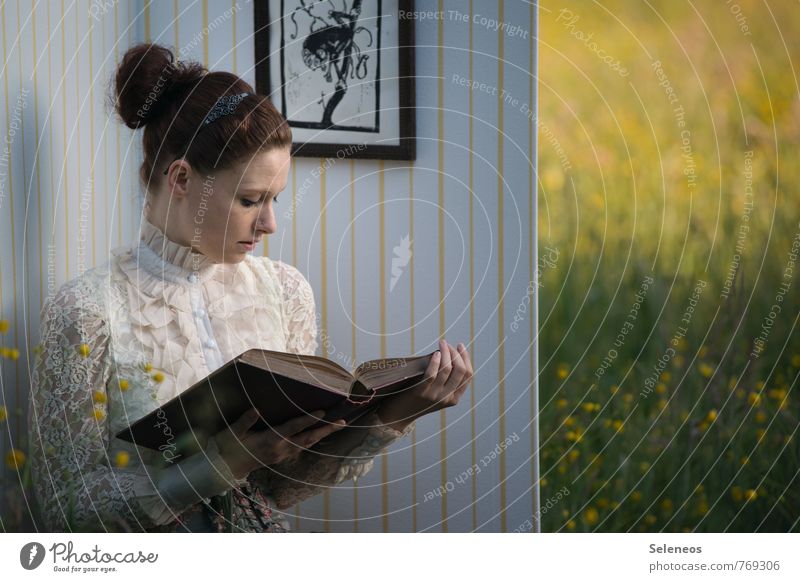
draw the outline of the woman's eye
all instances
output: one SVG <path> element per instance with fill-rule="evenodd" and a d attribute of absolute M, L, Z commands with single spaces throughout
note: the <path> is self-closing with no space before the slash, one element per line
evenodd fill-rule
<path fill-rule="evenodd" d="M 273 203 L 277 204 L 278 202 L 278 198 L 276 195 L 273 199 Z"/>
<path fill-rule="evenodd" d="M 257 201 L 253 201 L 248 199 L 241 199 L 241 201 L 242 205 L 246 208 L 250 208 L 257 205 L 258 203 Z"/>

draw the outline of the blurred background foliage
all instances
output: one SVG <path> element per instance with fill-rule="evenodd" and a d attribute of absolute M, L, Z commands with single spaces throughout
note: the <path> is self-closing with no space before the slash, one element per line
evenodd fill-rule
<path fill-rule="evenodd" d="M 796 251 L 800 242 L 800 166 L 797 162 L 800 133 L 800 98 L 796 65 L 800 52 L 800 13 L 794 3 L 744 0 L 702 3 L 625 1 L 545 3 L 540 5 L 539 246 L 559 249 L 558 265 L 542 270 L 540 305 L 542 494 L 543 531 L 800 531 L 800 448 L 798 438 L 800 339 L 797 329 L 800 268 Z M 764 351 L 753 353 L 759 337 Z"/>

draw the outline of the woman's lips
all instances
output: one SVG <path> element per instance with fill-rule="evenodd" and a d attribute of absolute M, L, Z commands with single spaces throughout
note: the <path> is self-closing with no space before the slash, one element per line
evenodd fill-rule
<path fill-rule="evenodd" d="M 246 251 L 250 251 L 254 250 L 255 246 L 255 243 L 240 242 L 237 244 L 240 244 Z"/>

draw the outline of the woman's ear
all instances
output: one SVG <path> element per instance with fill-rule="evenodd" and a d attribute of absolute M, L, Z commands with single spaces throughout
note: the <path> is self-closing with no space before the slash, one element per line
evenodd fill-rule
<path fill-rule="evenodd" d="M 166 180 L 167 189 L 170 195 L 179 198 L 188 196 L 190 183 L 195 174 L 194 170 L 189 162 L 183 159 L 178 159 L 173 162 L 168 169 Z"/>

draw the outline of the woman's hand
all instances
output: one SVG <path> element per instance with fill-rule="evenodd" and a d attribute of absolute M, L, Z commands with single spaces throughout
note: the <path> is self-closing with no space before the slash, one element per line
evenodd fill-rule
<path fill-rule="evenodd" d="M 324 414 L 323 410 L 316 411 L 310 416 L 302 416 L 294 418 L 281 425 L 264 430 L 256 431 L 250 429 L 259 417 L 257 410 L 252 409 L 242 415 L 225 430 L 215 436 L 220 454 L 230 468 L 235 478 L 239 479 L 244 478 L 252 471 L 263 466 L 270 465 L 293 459 L 325 437 L 345 426 L 346 422 L 342 420 L 311 430 L 305 430 L 317 422 Z"/>
<path fill-rule="evenodd" d="M 468 352 L 461 342 L 456 349 L 441 339 L 440 351 L 434 354 L 426 371 L 424 380 L 412 388 L 395 395 L 379 408 L 378 414 L 382 422 L 397 430 L 401 431 L 418 417 L 447 407 L 456 406 L 473 376 L 473 369 Z"/>

